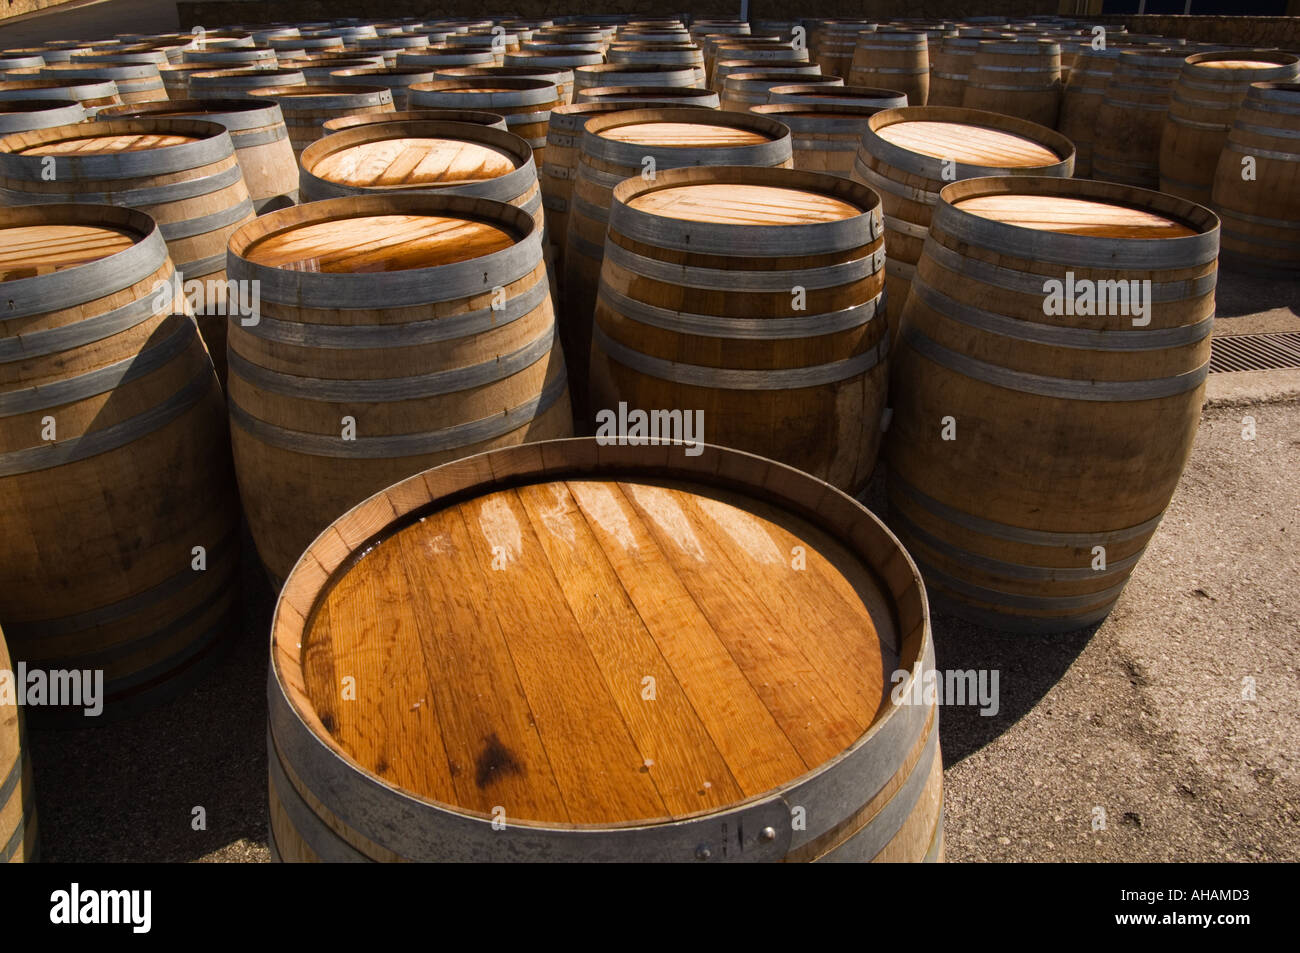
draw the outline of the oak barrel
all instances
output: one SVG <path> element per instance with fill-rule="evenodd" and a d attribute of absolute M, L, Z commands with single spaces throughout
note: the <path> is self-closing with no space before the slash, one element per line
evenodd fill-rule
<path fill-rule="evenodd" d="M 843 74 L 851 85 L 897 89 L 907 94 L 909 104 L 926 105 L 930 83 L 929 47 L 926 33 L 898 30 L 860 33 L 849 70 Z"/>
<path fill-rule="evenodd" d="M 853 58 L 862 34 L 876 31 L 879 25 L 874 21 L 846 19 L 822 21 L 812 29 L 808 38 L 812 54 L 812 58 L 823 74 L 847 77 L 851 70 Z"/>
<path fill-rule="evenodd" d="M 247 99 L 172 100 L 165 102 L 126 105 L 101 109 L 95 117 L 100 120 L 172 117 L 193 117 L 220 124 L 229 133 L 254 210 L 259 213 L 274 205 L 296 202 L 298 193 L 298 170 L 279 105 Z"/>
<path fill-rule="evenodd" d="M 657 175 L 668 169 L 709 165 L 793 166 L 790 128 L 775 120 L 753 114 L 674 107 L 623 111 L 590 119 L 584 128 L 563 254 L 565 295 L 560 314 L 560 331 L 569 365 L 574 399 L 582 426 L 591 426 L 585 411 L 588 358 L 592 320 L 614 187 L 629 176 Z"/>
<path fill-rule="evenodd" d="M 1168 50 L 1123 50 L 1106 87 L 1095 121 L 1092 172 L 1093 178 L 1151 189 L 1159 188 L 1159 157 L 1161 136 L 1173 89 L 1185 57 L 1185 53 Z"/>
<path fill-rule="evenodd" d="M 247 96 L 251 90 L 273 87 L 307 86 L 307 78 L 300 69 L 278 68 L 274 69 L 226 69 L 191 73 L 188 79 L 189 97 L 200 99 L 227 99 Z"/>
<path fill-rule="evenodd" d="M 431 67 L 370 67 L 348 67 L 331 71 L 327 83 L 344 85 L 356 83 L 363 84 L 374 84 L 386 87 L 392 95 L 392 103 L 394 111 L 403 111 L 408 109 L 410 87 L 415 84 L 435 81 L 436 75 Z"/>
<path fill-rule="evenodd" d="M 111 81 L 66 81 L 54 79 L 29 79 L 25 80 L 9 80 L 0 82 L 0 103 L 28 99 L 70 99 L 81 103 L 91 114 L 99 107 L 121 104 L 121 98 L 117 95 L 116 85 Z"/>
<path fill-rule="evenodd" d="M 38 861 L 39 842 L 32 767 L 28 749 L 22 708 L 17 702 L 18 675 L 7 651 L 4 635 L 0 630 L 0 678 L 11 677 L 15 693 L 13 702 L 0 698 L 0 863 L 29 863 Z"/>
<path fill-rule="evenodd" d="M 1293 280 L 1300 271 L 1300 158 L 1300 83 L 1255 83 L 1239 107 L 1216 170 L 1212 194 L 1212 207 L 1222 218 L 1222 260 L 1226 268 Z"/>
<path fill-rule="evenodd" d="M 411 108 L 445 108 L 468 109 L 492 112 L 505 116 L 508 130 L 526 141 L 533 149 L 535 161 L 540 163 L 544 154 L 547 124 L 552 109 L 562 104 L 558 85 L 552 81 L 537 79 L 483 78 L 447 79 L 414 85 L 410 88 L 409 101 Z"/>
<path fill-rule="evenodd" d="M 1062 91 L 1061 56 L 1060 45 L 1051 41 L 1032 38 L 1007 42 L 992 40 L 981 42 L 975 54 L 963 93 L 962 106 L 1016 117 L 1055 129 L 1058 121 Z"/>
<path fill-rule="evenodd" d="M 770 117 L 787 125 L 792 131 L 793 167 L 801 171 L 829 173 L 851 179 L 862 135 L 866 131 L 869 118 L 887 107 L 822 103 L 787 102 L 750 107 L 753 113 Z"/>
<path fill-rule="evenodd" d="M 0 539 L 0 611 L 12 659 L 37 669 L 103 669 L 103 713 L 107 717 L 179 691 L 214 662 L 236 619 L 239 552 L 238 520 L 221 389 L 174 279 L 161 227 L 140 211 L 107 205 L 66 204 L 0 209 L 0 290 L 8 304 L 0 321 Z M 34 718 L 67 710 L 42 709 Z M 79 707 L 72 717 L 85 724 Z"/>
<path fill-rule="evenodd" d="M 837 76 L 826 76 L 819 74 L 803 74 L 781 71 L 759 71 L 730 72 L 725 79 L 719 107 L 725 110 L 744 112 L 754 106 L 766 104 L 769 100 L 771 88 L 798 83 L 806 85 L 819 85 L 829 87 L 843 87 L 844 80 Z"/>
<path fill-rule="evenodd" d="M 693 67 L 656 64 L 634 66 L 607 63 L 598 65 L 582 66 L 574 69 L 575 85 L 575 101 L 581 101 L 579 97 L 584 89 L 592 87 L 625 86 L 654 86 L 693 87 L 695 83 L 695 73 Z"/>
<path fill-rule="evenodd" d="M 113 82 L 123 103 L 155 101 L 168 99 L 157 65 L 151 64 L 92 65 L 68 63 L 58 63 L 33 70 L 7 71 L 6 78 L 10 80 L 31 79 L 55 79 L 66 85 L 90 82 Z"/>
<path fill-rule="evenodd" d="M 1082 51 L 1075 63 L 1063 88 L 1061 106 L 1057 127 L 1076 147 L 1075 174 L 1080 177 L 1091 177 L 1093 144 L 1097 117 L 1107 84 L 1118 63 L 1120 48 L 1094 49 L 1090 47 Z"/>
<path fill-rule="evenodd" d="M 775 72 L 794 74 L 798 77 L 812 77 L 835 76 L 841 75 L 825 73 L 814 63 L 786 57 L 778 59 L 734 59 L 720 60 L 717 64 L 710 87 L 721 94 L 725 91 L 727 77 L 734 73 Z M 801 82 L 799 78 L 789 81 L 793 83 Z"/>
<path fill-rule="evenodd" d="M 889 344 L 883 310 L 885 248 L 879 196 L 867 187 L 844 178 L 780 168 L 705 168 L 663 170 L 650 183 L 634 177 L 614 189 L 592 333 L 590 379 L 592 412 L 626 407 L 700 412 L 711 442 L 777 459 L 854 494 L 865 486 L 875 464 L 887 387 L 886 366 Z"/>
<path fill-rule="evenodd" d="M 68 99 L 23 99 L 19 100 L 0 100 L 0 134 L 6 134 L 82 122 L 87 116 L 86 110 L 79 102 Z"/>
<path fill-rule="evenodd" d="M 357 195 L 268 213 L 236 232 L 230 243 L 230 273 L 236 279 L 261 281 L 262 320 L 254 326 L 230 325 L 230 408 L 236 468 L 249 526 L 264 564 L 276 582 L 283 580 L 303 550 L 339 513 L 392 482 L 431 466 L 490 448 L 571 434 L 571 414 L 539 229 L 531 214 L 503 203 L 465 195 L 441 194 Z"/>
<path fill-rule="evenodd" d="M 390 112 L 343 116 L 326 120 L 322 124 L 322 131 L 327 134 L 359 126 L 379 123 L 417 121 L 454 122 L 476 124 L 507 131 L 505 117 L 498 114 L 484 111 L 447 109 L 411 109 Z"/>
<path fill-rule="evenodd" d="M 1300 55 L 1275 51 L 1237 50 L 1194 54 L 1186 59 L 1174 88 L 1161 137 L 1159 156 L 1160 190 L 1205 205 L 1210 204 L 1216 168 L 1241 104 L 1254 82 L 1295 82 L 1300 73 Z"/>
<path fill-rule="evenodd" d="M 1070 176 L 1073 168 L 1073 145 L 1056 131 L 1021 119 L 982 111 L 950 107 L 908 107 L 880 112 L 869 119 L 855 161 L 852 177 L 876 190 L 882 196 L 886 234 L 888 301 L 887 312 L 891 331 L 896 337 L 899 319 L 939 193 L 947 182 L 992 175 Z"/>
<path fill-rule="evenodd" d="M 475 123 L 416 120 L 367 124 L 329 134 L 302 152 L 300 179 L 303 201 L 398 190 L 444 192 L 481 197 L 516 205 L 535 218 L 539 231 L 544 231 L 545 220 L 533 151 L 527 142 L 515 134 Z"/>
<path fill-rule="evenodd" d="M 612 86 L 608 87 L 591 87 L 580 90 L 577 95 L 577 104 L 600 103 L 610 104 L 640 102 L 677 106 L 695 106 L 717 109 L 721 103 L 720 95 L 712 90 L 694 87 L 634 86 Z"/>
<path fill-rule="evenodd" d="M 391 486 L 340 517 L 307 549 L 283 589 L 273 620 L 269 682 L 270 841 L 273 857 L 285 861 L 548 861 L 623 862 L 936 861 L 943 856 L 942 772 L 936 707 L 918 691 L 935 664 L 924 589 L 917 571 L 891 532 L 855 500 L 779 463 L 711 445 L 693 457 L 676 447 L 600 446 L 595 439 L 571 439 L 508 448 L 454 462 Z M 340 685 L 350 678 L 356 701 L 340 701 Z"/>
<path fill-rule="evenodd" d="M 1196 435 L 1210 353 L 1219 226 L 1213 212 L 1175 197 L 1122 185 L 1081 179 L 997 177 L 962 181 L 943 188 L 902 318 L 902 333 L 891 362 L 893 419 L 886 438 L 891 524 L 924 572 L 932 604 L 1000 630 L 1050 633 L 1080 629 L 1102 619 L 1115 603 L 1170 501 Z"/>
<path fill-rule="evenodd" d="M 873 108 L 877 110 L 903 107 L 908 105 L 907 95 L 897 90 L 870 87 L 809 85 L 798 83 L 776 87 L 769 90 L 769 102 L 773 104 L 790 103 L 812 105 L 827 104 Z"/>
<path fill-rule="evenodd" d="M 254 88 L 247 91 L 246 96 L 259 101 L 271 101 L 278 105 L 282 113 L 296 161 L 302 150 L 319 139 L 322 132 L 321 124 L 328 119 L 346 115 L 394 112 L 392 93 L 386 86 L 330 84 L 281 87 Z"/>
<path fill-rule="evenodd" d="M 981 41 L 976 37 L 944 37 L 938 49 L 931 54 L 930 83 L 927 105 L 958 107 L 962 105 L 969 76 Z"/>
<path fill-rule="evenodd" d="M 559 105 L 572 104 L 574 91 L 574 78 L 572 70 L 560 67 L 524 64 L 509 66 L 457 66 L 441 69 L 435 75 L 435 80 L 467 78 L 488 81 L 500 78 L 541 80 L 556 85 L 559 95 Z"/>

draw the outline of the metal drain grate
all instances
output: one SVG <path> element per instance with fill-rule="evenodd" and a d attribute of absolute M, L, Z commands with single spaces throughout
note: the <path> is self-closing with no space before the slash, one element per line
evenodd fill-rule
<path fill-rule="evenodd" d="M 1300 368 L 1300 332 L 1280 332 L 1221 336 L 1212 338 L 1212 352 L 1209 373 L 1219 373 L 1286 368 Z"/>

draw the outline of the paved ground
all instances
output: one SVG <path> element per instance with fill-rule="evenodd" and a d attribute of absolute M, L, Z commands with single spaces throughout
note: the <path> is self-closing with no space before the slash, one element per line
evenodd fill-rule
<path fill-rule="evenodd" d="M 941 715 L 949 860 L 1300 860 L 1300 772 L 1295 741 L 1300 710 L 1300 370 L 1215 375 L 1195 450 L 1170 510 L 1116 609 L 1100 627 L 1064 637 L 1006 636 L 944 616 L 935 619 L 938 667 L 1000 670 L 1001 711 L 982 718 L 974 708 L 946 707 Z M 271 594 L 252 563 L 245 567 L 245 628 L 221 668 L 191 696 L 128 721 L 31 733 L 45 854 L 49 860 L 265 861 L 265 658 Z M 1280 285 L 1256 305 L 1269 321 L 1296 324 L 1300 303 L 1275 296 L 1295 289 Z M 1260 285 L 1227 279 L 1224 302 L 1258 297 Z M 1257 315 L 1222 320 L 1221 333 L 1262 319 Z M 207 830 L 192 830 L 193 807 L 205 807 Z M 1242 440 L 1242 418 L 1255 417 L 1255 440 Z M 1098 808 L 1104 811 L 1105 830 L 1092 830 Z M 1254 698 L 1242 689 L 1253 678 Z"/>
<path fill-rule="evenodd" d="M 87 0 L 42 12 L 0 22 L 0 49 L 34 46 L 55 39 L 80 40 L 107 39 L 121 33 L 156 34 L 174 33 L 179 30 L 176 4 L 167 0 Z"/>

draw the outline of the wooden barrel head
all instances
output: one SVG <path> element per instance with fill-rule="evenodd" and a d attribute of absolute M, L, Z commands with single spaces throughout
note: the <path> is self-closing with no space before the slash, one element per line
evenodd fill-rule
<path fill-rule="evenodd" d="M 0 281 L 10 281 L 54 272 L 99 260 L 125 250 L 140 240 L 140 236 L 123 229 L 85 225 L 34 225 L 0 228 Z"/>
<path fill-rule="evenodd" d="M 517 169 L 516 159 L 504 150 L 482 143 L 440 138 L 402 137 L 369 142 L 340 150 L 322 159 L 310 169 L 314 175 L 340 184 L 373 188 L 398 188 L 448 186 L 497 178 Z"/>
<path fill-rule="evenodd" d="M 510 247 L 517 239 L 505 230 L 485 223 L 461 218 L 430 215 L 393 214 L 353 217 L 314 223 L 274 232 L 250 244 L 242 256 L 252 262 L 289 270 L 336 273 L 372 273 L 434 267 L 475 258 Z"/>
<path fill-rule="evenodd" d="M 954 203 L 956 208 L 993 220 L 1031 229 L 1108 238 L 1165 239 L 1196 235 L 1198 231 L 1180 222 L 1155 212 L 1112 202 L 1057 196 L 1013 194 L 973 198 Z"/>
<path fill-rule="evenodd" d="M 876 131 L 881 138 L 901 148 L 928 156 L 977 166 L 1008 168 L 1046 166 L 1059 162 L 1060 158 L 1054 151 L 1026 137 L 1000 130 L 964 123 L 926 121 L 903 121 L 884 126 Z"/>
<path fill-rule="evenodd" d="M 769 141 L 767 137 L 753 130 L 705 123 L 659 122 L 646 122 L 611 128 L 601 132 L 602 137 L 618 141 L 660 147 L 696 148 L 758 144 Z"/>
<path fill-rule="evenodd" d="M 1207 60 L 1197 63 L 1197 67 L 1230 70 L 1247 70 L 1274 69 L 1278 67 L 1280 63 L 1273 61 L 1242 59 L 1228 59 L 1226 60 Z"/>
<path fill-rule="evenodd" d="M 639 476 L 547 480 L 495 490 L 395 525 L 338 572 L 316 604 L 301 638 L 305 693 L 332 741 L 365 769 L 406 790 L 466 812 L 488 817 L 499 804 L 515 820 L 549 823 L 608 824 L 681 818 L 717 809 L 779 787 L 838 756 L 861 738 L 885 702 L 887 673 L 897 665 L 888 595 L 843 545 L 807 521 L 738 490 Z M 340 701 L 340 678 L 355 678 L 355 700 Z M 805 569 L 791 571 L 791 552 L 805 553 Z M 649 675 L 655 700 L 645 700 Z"/>
<path fill-rule="evenodd" d="M 862 209 L 828 195 L 798 189 L 760 185 L 729 184 L 701 184 L 660 189 L 637 197 L 628 202 L 629 207 L 659 215 L 692 221 L 726 224 L 775 226 L 829 222 L 861 215 Z"/>
<path fill-rule="evenodd" d="M 110 134 L 77 136 L 50 142 L 46 142 L 15 150 L 16 154 L 31 155 L 101 155 L 144 151 L 200 141 L 197 137 L 174 134 Z"/>

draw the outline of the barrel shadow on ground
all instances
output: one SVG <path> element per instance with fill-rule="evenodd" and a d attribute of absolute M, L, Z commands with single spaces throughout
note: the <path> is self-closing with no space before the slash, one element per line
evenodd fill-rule
<path fill-rule="evenodd" d="M 85 719 L 87 727 L 29 727 L 43 860 L 51 862 L 176 862 L 193 860 L 241 839 L 265 845 L 267 827 L 266 780 L 266 671 L 272 595 L 245 529 L 242 565 L 244 617 L 224 659 L 199 683 L 171 702 L 116 720 Z M 206 829 L 194 830 L 196 806 L 204 809 Z"/>
<path fill-rule="evenodd" d="M 997 739 L 1032 709 L 1062 677 L 1086 647 L 1102 622 L 1072 633 L 1040 636 L 1001 632 L 932 610 L 932 626 L 935 642 L 935 665 L 940 674 L 952 670 L 985 672 L 997 674 L 996 713 L 982 714 L 980 703 L 946 704 L 940 708 L 940 734 L 945 770 Z"/>
<path fill-rule="evenodd" d="M 1215 295 L 1216 309 L 1216 318 L 1230 318 L 1256 314 L 1277 309 L 1287 309 L 1300 318 L 1300 284 L 1292 279 L 1284 279 L 1256 277 L 1221 268 L 1218 275 Z"/>

